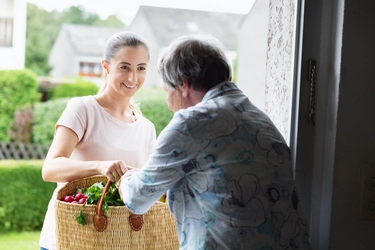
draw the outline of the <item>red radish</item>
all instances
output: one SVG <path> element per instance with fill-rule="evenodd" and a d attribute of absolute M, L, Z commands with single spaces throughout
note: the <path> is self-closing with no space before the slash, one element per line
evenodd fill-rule
<path fill-rule="evenodd" d="M 74 200 L 73 196 L 65 196 L 63 200 L 66 202 L 70 202 L 69 203 L 73 201 L 74 201 Z"/>
<path fill-rule="evenodd" d="M 75 196 L 75 200 L 78 201 L 85 196 L 81 193 L 77 193 Z"/>
<path fill-rule="evenodd" d="M 74 200 L 74 201 L 71 202 L 71 204 L 81 204 L 79 202 Z"/>
<path fill-rule="evenodd" d="M 82 198 L 77 202 L 80 204 L 81 204 L 85 203 L 86 199 L 87 198 Z"/>

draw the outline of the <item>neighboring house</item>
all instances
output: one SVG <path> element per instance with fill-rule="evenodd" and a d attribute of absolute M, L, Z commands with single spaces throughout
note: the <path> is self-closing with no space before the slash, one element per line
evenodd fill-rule
<path fill-rule="evenodd" d="M 128 30 L 139 34 L 149 42 L 151 58 L 149 63 L 147 76 L 144 85 L 147 86 L 159 85 L 160 81 L 157 74 L 156 66 L 158 58 L 166 47 L 176 38 L 183 35 L 201 33 L 210 34 L 222 41 L 226 49 L 227 55 L 232 64 L 236 57 L 237 32 L 239 23 L 245 15 L 188 10 L 141 6 Z M 109 37 L 120 30 L 109 28 L 79 25 L 64 24 L 61 29 L 56 39 L 49 56 L 50 65 L 53 67 L 50 76 L 57 78 L 66 77 L 75 77 L 80 76 L 99 85 L 102 83 L 101 76 L 102 69 L 101 62 L 105 43 Z"/>
<path fill-rule="evenodd" d="M 19 69 L 24 69 L 25 59 L 26 30 L 27 10 L 27 5 L 26 1 L 22 0 L 0 0 L 0 70 Z"/>
<path fill-rule="evenodd" d="M 182 35 L 203 33 L 212 35 L 218 39 L 224 44 L 228 57 L 232 64 L 236 58 L 236 50 L 238 30 L 238 26 L 244 15 L 236 14 L 221 13 L 202 11 L 165 8 L 145 6 L 140 7 L 128 30 L 135 32 L 142 36 L 149 42 L 151 57 L 148 68 L 148 73 L 146 78 L 145 85 L 160 85 L 160 80 L 157 73 L 156 67 L 158 59 L 164 50 L 173 40 Z"/>
<path fill-rule="evenodd" d="M 56 78 L 71 77 L 75 78 L 79 76 L 100 86 L 101 82 L 102 67 L 101 62 L 103 58 L 104 47 L 107 40 L 115 33 L 120 31 L 122 29 L 70 24 L 63 24 L 49 55 L 49 63 L 53 68 L 49 75 Z"/>

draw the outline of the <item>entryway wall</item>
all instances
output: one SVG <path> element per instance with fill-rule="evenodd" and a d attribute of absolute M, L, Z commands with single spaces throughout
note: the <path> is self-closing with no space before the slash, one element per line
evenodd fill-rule
<path fill-rule="evenodd" d="M 361 207 L 371 209 L 370 202 L 361 203 L 362 189 L 362 169 L 366 166 L 375 169 L 375 96 L 375 48 L 375 19 L 373 14 L 375 10 L 375 2 L 371 0 L 343 0 L 321 1 L 305 0 L 301 74 L 299 120 L 298 119 L 297 165 L 306 162 L 312 167 L 312 175 L 305 178 L 312 180 L 311 211 L 311 241 L 313 249 L 324 250 L 350 250 L 375 249 L 375 220 L 359 220 Z M 307 62 L 312 59 L 317 61 L 316 97 L 316 126 L 311 126 L 306 118 L 308 111 L 305 107 L 309 85 L 307 79 Z"/>
<path fill-rule="evenodd" d="M 352 250 L 375 249 L 375 220 L 360 219 L 360 209 L 371 209 L 371 201 L 363 201 L 363 176 L 362 171 L 365 166 L 375 170 L 375 33 L 375 0 L 301 0 L 300 3 L 303 11 L 301 48 L 299 71 L 293 76 L 298 77 L 298 97 L 294 123 L 292 127 L 296 128 L 296 139 L 294 143 L 296 171 L 295 175 L 308 216 L 310 220 L 310 230 L 311 244 L 314 250 Z M 316 60 L 316 101 L 315 106 L 316 122 L 314 126 L 309 122 L 310 84 L 308 77 L 308 60 Z M 238 75 L 239 87 L 243 79 L 246 84 L 255 84 L 248 81 L 249 70 L 242 75 Z M 264 65 L 267 59 L 264 54 L 255 66 Z M 288 5 L 289 1 L 270 1 L 269 3 Z M 266 100 L 265 96 L 256 96 L 252 99 Z M 264 31 L 263 22 L 259 26 Z M 252 50 L 253 55 L 260 51 Z M 254 69 L 254 73 L 263 73 Z M 239 53 L 239 61 L 243 53 Z M 266 68 L 260 68 L 265 72 Z M 247 90 L 250 94 L 252 89 Z"/>

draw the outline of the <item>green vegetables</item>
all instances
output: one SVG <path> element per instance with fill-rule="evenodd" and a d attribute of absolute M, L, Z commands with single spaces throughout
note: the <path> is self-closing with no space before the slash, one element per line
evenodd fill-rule
<path fill-rule="evenodd" d="M 88 188 L 78 189 L 76 193 L 73 197 L 82 195 L 86 198 L 85 202 L 81 205 L 81 209 L 76 217 L 77 224 L 86 225 L 87 223 L 85 216 L 82 211 L 82 209 L 86 204 L 93 205 L 97 204 L 102 194 L 106 181 L 105 181 L 95 183 Z M 116 183 L 112 183 L 109 188 L 104 197 L 103 202 L 102 209 L 106 215 L 108 214 L 109 206 L 124 206 L 124 204 L 120 197 L 119 192 L 116 186 Z M 78 202 L 74 204 L 79 204 Z"/>

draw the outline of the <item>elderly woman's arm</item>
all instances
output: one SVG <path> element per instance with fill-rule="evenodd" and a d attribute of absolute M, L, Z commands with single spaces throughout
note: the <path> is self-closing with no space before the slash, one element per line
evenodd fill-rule
<path fill-rule="evenodd" d="M 121 182 L 119 186 L 120 192 L 125 205 L 132 212 L 136 214 L 145 214 L 150 208 L 166 191 L 172 189 L 186 174 L 186 170 L 182 167 L 192 158 L 196 156 L 196 149 L 189 133 L 182 132 L 181 127 L 186 128 L 182 120 L 178 120 L 170 123 L 166 128 L 159 136 L 157 140 L 155 149 L 146 163 L 144 167 L 138 170 L 129 171 L 121 178 Z"/>

